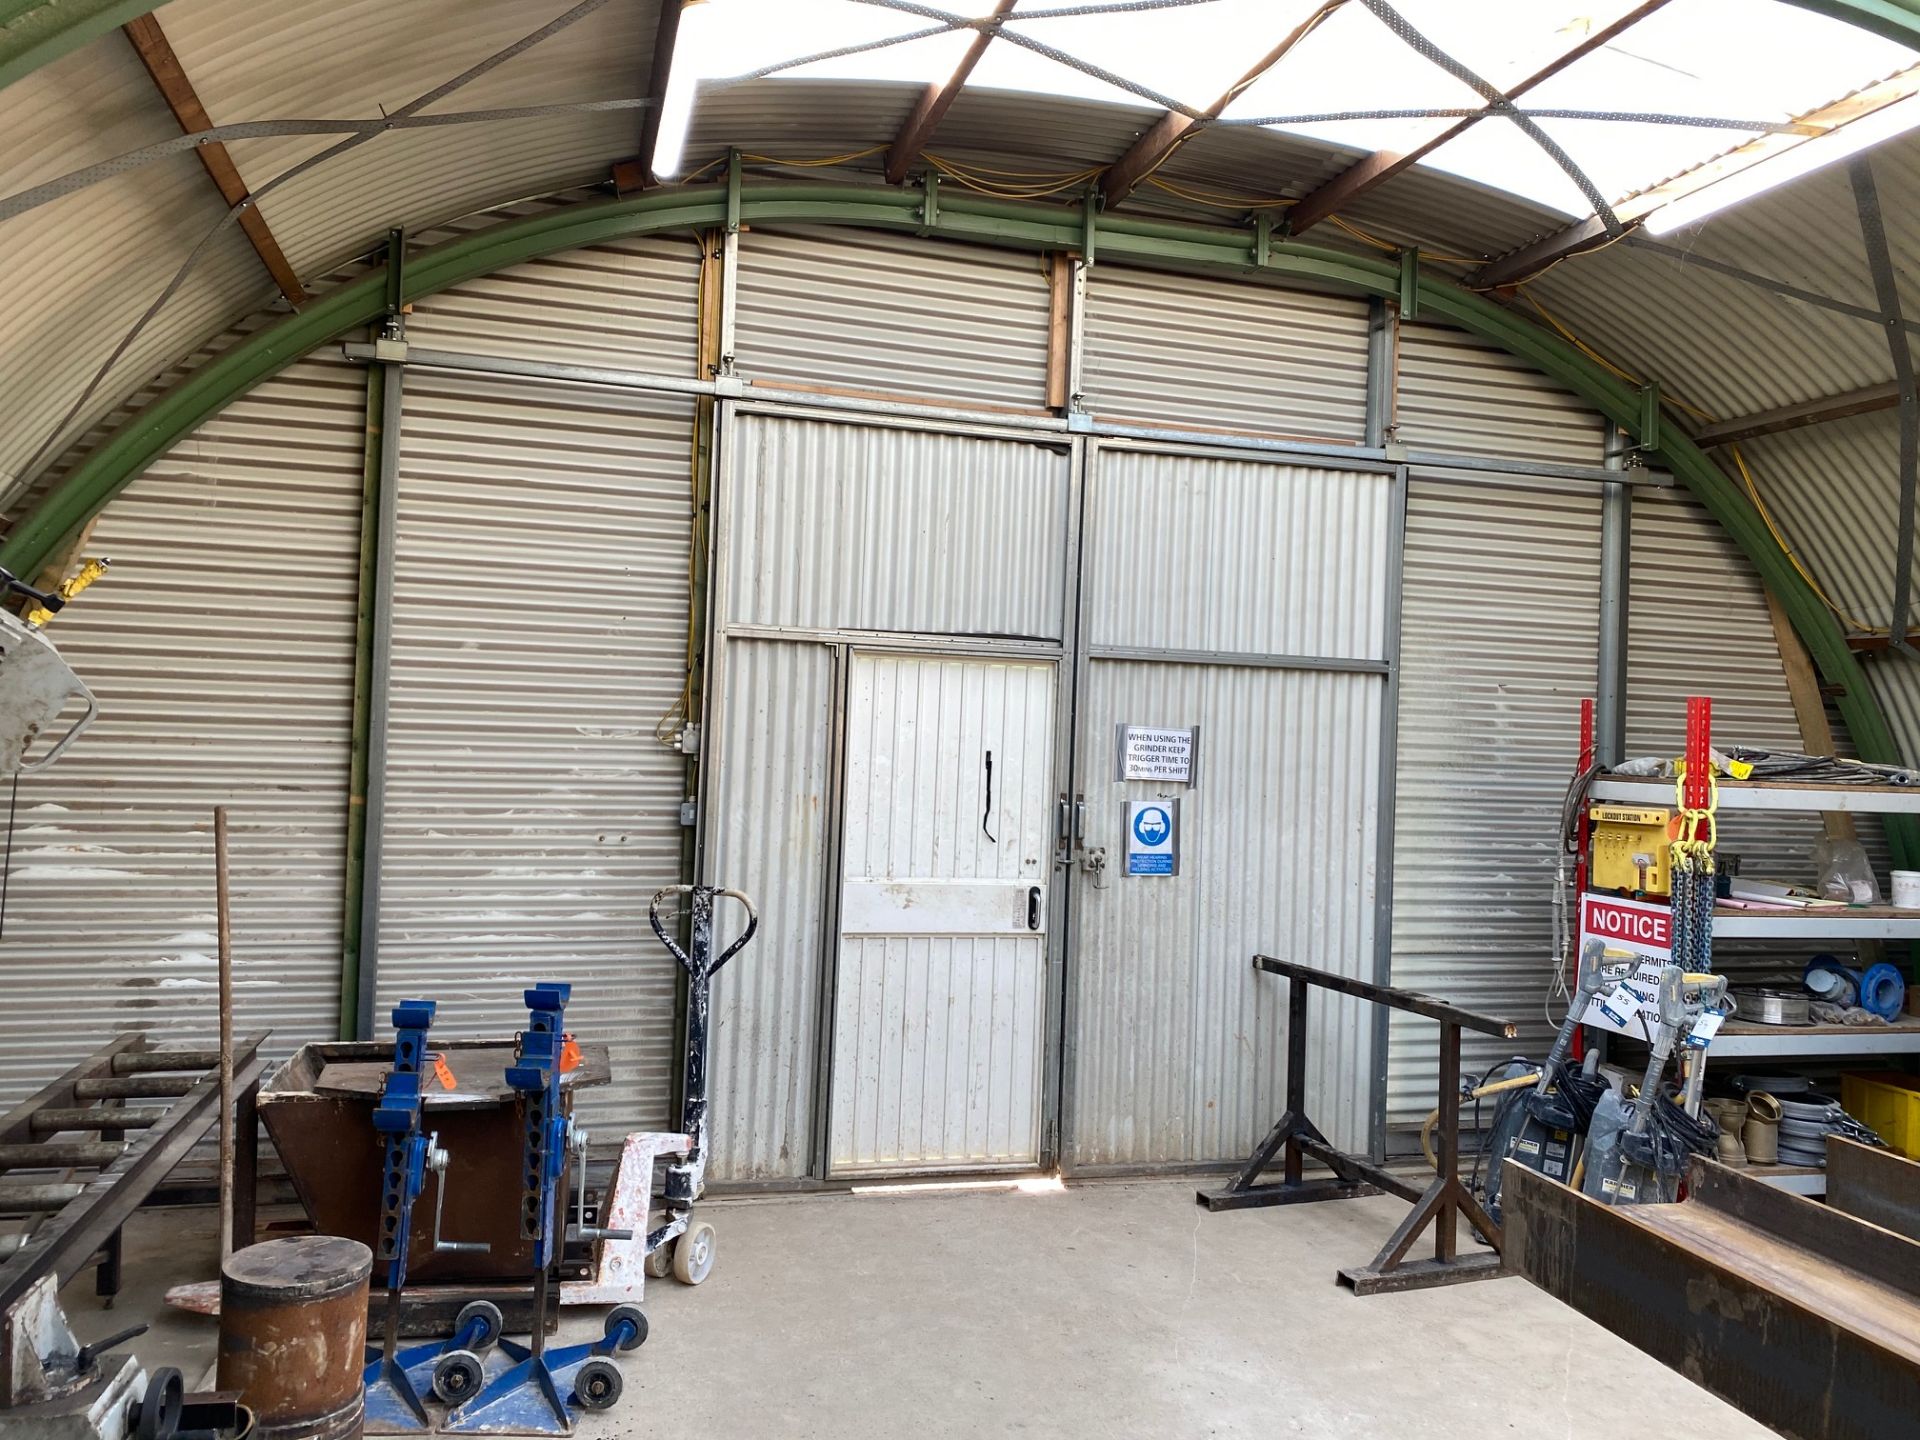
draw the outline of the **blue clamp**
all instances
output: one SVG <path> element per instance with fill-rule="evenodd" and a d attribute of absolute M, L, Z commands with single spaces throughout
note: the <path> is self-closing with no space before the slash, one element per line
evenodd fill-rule
<path fill-rule="evenodd" d="M 413 1207 L 424 1189 L 429 1139 L 422 1129 L 422 1068 L 426 1055 L 426 1037 L 437 1010 L 433 1001 L 410 1000 L 399 1003 L 391 1014 L 396 1033 L 394 1061 L 373 1114 L 374 1129 L 386 1137 L 377 1258 L 387 1264 L 387 1287 L 394 1292 L 404 1287 L 408 1268 Z"/>
<path fill-rule="evenodd" d="M 571 986 L 565 983 L 541 983 L 523 993 L 529 1012 L 529 1028 L 520 1035 L 515 1064 L 506 1069 L 506 1083 L 526 1096 L 526 1123 L 524 1135 L 521 1235 L 534 1241 L 533 1267 L 536 1274 L 547 1270 L 554 1258 L 558 1218 L 556 1213 L 559 1182 L 566 1169 L 569 1121 L 561 1106 L 561 1063 L 564 1046 L 564 1012 Z"/>

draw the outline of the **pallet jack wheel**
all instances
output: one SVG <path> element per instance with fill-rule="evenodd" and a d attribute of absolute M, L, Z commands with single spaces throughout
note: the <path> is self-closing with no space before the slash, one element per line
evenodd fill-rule
<path fill-rule="evenodd" d="M 666 1244 L 647 1253 L 644 1264 L 646 1277 L 653 1279 L 664 1279 L 672 1272 L 672 1248 Z"/>
<path fill-rule="evenodd" d="M 695 1222 L 677 1239 L 673 1253 L 673 1272 L 677 1280 L 686 1285 L 699 1285 L 709 1276 L 715 1260 L 716 1242 L 714 1227 L 708 1222 Z"/>
<path fill-rule="evenodd" d="M 475 1394 L 482 1386 L 484 1379 L 484 1366 L 479 1356 L 470 1350 L 455 1350 L 444 1353 L 435 1363 L 432 1374 L 431 1387 L 436 1398 L 450 1405 L 456 1405 Z"/>
<path fill-rule="evenodd" d="M 634 1350 L 646 1341 L 649 1331 L 649 1326 L 645 1315 L 637 1306 L 621 1305 L 611 1311 L 606 1318 L 606 1330 L 608 1334 L 623 1321 L 630 1322 L 634 1330 L 634 1336 L 619 1347 L 622 1351 Z"/>
<path fill-rule="evenodd" d="M 456 1334 L 465 1329 L 469 1323 L 476 1320 L 482 1323 L 481 1333 L 467 1349 L 476 1352 L 484 1351 L 492 1346 L 503 1331 L 503 1317 L 499 1307 L 487 1300 L 474 1300 L 463 1306 L 456 1316 L 455 1329 Z"/>
<path fill-rule="evenodd" d="M 575 1377 L 575 1399 L 585 1409 L 595 1411 L 610 1409 L 618 1400 L 623 1390 L 623 1378 L 618 1367 L 609 1360 L 595 1358 L 582 1364 Z"/>
<path fill-rule="evenodd" d="M 150 1378 L 145 1395 L 133 1408 L 132 1432 L 136 1440 L 172 1440 L 178 1430 L 183 1406 L 183 1378 L 178 1368 L 164 1367 L 155 1370 Z"/>

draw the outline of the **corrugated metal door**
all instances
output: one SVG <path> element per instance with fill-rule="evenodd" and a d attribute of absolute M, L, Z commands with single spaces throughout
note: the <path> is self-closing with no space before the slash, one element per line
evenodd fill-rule
<path fill-rule="evenodd" d="M 1054 664 L 922 656 L 857 655 L 849 679 L 839 956 L 836 989 L 830 1161 L 833 1174 L 1029 1165 L 1039 1160 L 1048 906 L 1052 867 Z"/>
<path fill-rule="evenodd" d="M 826 644 L 736 639 L 726 643 L 726 689 L 713 714 L 714 737 L 705 748 L 710 786 L 705 804 L 703 881 L 749 892 L 761 916 L 756 938 L 715 979 L 711 1039 L 712 1177 L 736 1182 L 806 1176 L 814 1167 L 813 1134 L 822 1030 L 820 1014 L 829 941 L 826 924 L 836 687 L 833 650 Z M 716 912 L 716 940 L 728 944 L 740 931 L 735 906 Z"/>
<path fill-rule="evenodd" d="M 113 557 L 112 572 L 48 628 L 50 636 L 99 697 L 102 719 L 43 775 L 21 777 L 0 961 L 8 996 L 0 1011 L 0 1107 L 15 1103 L 119 1031 L 137 1029 L 165 1043 L 211 1039 L 217 1025 L 212 807 L 230 807 L 237 1022 L 242 1031 L 271 1026 L 274 1054 L 337 1034 L 366 377 L 357 367 L 307 359 L 233 403 L 141 476 L 103 511 L 87 551 Z"/>
<path fill-rule="evenodd" d="M 574 983 L 569 1029 L 612 1048 L 613 1086 L 582 1094 L 583 1118 L 631 1127 L 663 1124 L 675 1061 L 675 970 L 646 923 L 649 896 L 681 876 L 684 759 L 665 737 L 686 674 L 692 403 L 686 399 L 417 374 L 409 378 L 400 451 L 385 829 L 380 877 L 378 1023 L 398 999 L 415 994 L 440 1001 L 439 1026 L 449 1033 L 504 1033 L 525 1024 L 520 991 L 541 979 Z"/>
<path fill-rule="evenodd" d="M 1392 937 L 1392 982 L 1523 1023 L 1517 1043 L 1466 1036 L 1462 1064 L 1475 1072 L 1511 1053 L 1541 1053 L 1547 1022 L 1543 1007 L 1552 972 L 1552 895 L 1559 811 L 1578 759 L 1578 703 L 1595 689 L 1599 621 L 1600 499 L 1597 490 L 1568 491 L 1416 480 L 1409 488 L 1404 561 Z M 1437 1026 L 1396 1012 L 1390 1039 L 1388 1122 L 1394 1127 L 1416 1126 L 1437 1100 Z"/>
<path fill-rule="evenodd" d="M 1059 639 L 1064 634 L 1069 462 L 1066 445 L 764 414 L 732 414 L 725 442 L 728 476 L 721 526 L 726 624 L 766 626 Z"/>
<path fill-rule="evenodd" d="M 1393 477 L 1202 454 L 1099 447 L 1090 465 L 1084 554 L 1086 671 L 1077 702 L 1075 793 L 1086 805 L 1073 897 L 1066 1155 L 1078 1167 L 1238 1159 L 1277 1118 L 1284 1064 L 1285 986 L 1250 969 L 1257 950 L 1371 979 L 1382 708 L 1388 659 Z M 1317 993 L 1312 1002 L 1311 1098 L 1316 1119 L 1337 1145 L 1365 1148 L 1372 1071 L 1370 1019 L 1359 1002 Z M 1201 729 L 1197 775 L 1192 786 L 1116 780 L 1116 727 L 1123 723 Z M 1180 871 L 1173 877 L 1122 876 L 1124 802 L 1157 797 L 1180 801 Z M 1085 868 L 1093 852 L 1104 852 L 1104 869 Z"/>

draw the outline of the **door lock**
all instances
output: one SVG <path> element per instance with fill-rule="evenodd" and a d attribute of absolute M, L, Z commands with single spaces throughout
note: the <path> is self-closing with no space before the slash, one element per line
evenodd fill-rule
<path fill-rule="evenodd" d="M 1106 889 L 1102 879 L 1107 863 L 1107 855 L 1105 847 L 1094 847 L 1083 851 L 1081 863 L 1084 870 L 1091 878 L 1095 889 Z"/>

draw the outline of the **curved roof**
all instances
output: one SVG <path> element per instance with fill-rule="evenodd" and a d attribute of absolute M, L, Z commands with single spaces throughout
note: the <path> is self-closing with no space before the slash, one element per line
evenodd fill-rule
<path fill-rule="evenodd" d="M 0 432 L 0 492 L 12 519 L 88 429 L 239 324 L 291 307 L 261 256 L 261 227 L 305 289 L 319 294 L 401 225 L 417 233 L 530 197 L 607 186 L 614 165 L 635 159 L 650 133 L 662 0 L 554 0 L 537 8 L 518 0 L 173 1 L 154 13 L 178 74 L 166 99 L 152 57 L 115 28 L 150 7 L 107 0 L 0 0 L 0 204 L 93 165 L 92 183 L 1 219 L 0 374 L 8 404 Z M 1493 293 L 1518 316 L 1565 330 L 1631 377 L 1658 378 L 1672 417 L 1691 429 L 1888 384 L 1897 377 L 1883 310 L 1896 297 L 1904 316 L 1920 316 L 1920 136 L 1907 134 L 1874 147 L 1869 162 L 1893 288 L 1876 283 L 1856 181 L 1845 164 L 1819 171 L 1665 236 L 1588 234 L 1589 253 L 1528 248 L 1569 229 L 1567 213 L 1421 164 L 1354 191 L 1310 237 L 1315 245 L 1367 255 L 1417 245 L 1430 271 L 1471 281 L 1516 254 L 1522 286 Z M 1895 609 L 1901 486 L 1897 412 L 1882 401 L 1846 420 L 1749 439 L 1721 462 L 1764 500 L 1768 518 L 1849 630 L 1887 627 Z M 872 184 L 926 96 L 922 82 L 767 77 L 695 95 L 681 170 L 695 173 L 731 148 L 784 161 L 850 157 L 820 175 Z M 931 145 L 956 185 L 1002 170 L 1106 178 L 1173 113 L 1139 98 L 1109 100 L 997 90 L 976 83 L 956 90 Z M 1234 221 L 1315 195 L 1373 157 L 1327 133 L 1200 124 L 1158 160 L 1120 213 Z M 475 66 L 488 66 L 417 113 L 463 121 L 352 136 L 264 124 L 226 148 L 264 226 L 219 225 L 228 205 L 190 149 L 118 171 L 109 161 L 180 138 L 180 81 L 213 125 L 396 116 Z M 1905 0 L 1811 0 L 1798 8 L 1863 26 L 1920 60 L 1920 2 Z M 1909 757 L 1920 756 L 1920 690 L 1903 655 L 1874 660 L 1872 682 Z M 349 140 L 353 148 L 279 184 L 271 179 Z M 1659 4 L 1613 7 L 1643 23 Z M 89 381 L 125 345 L 89 396 Z"/>

